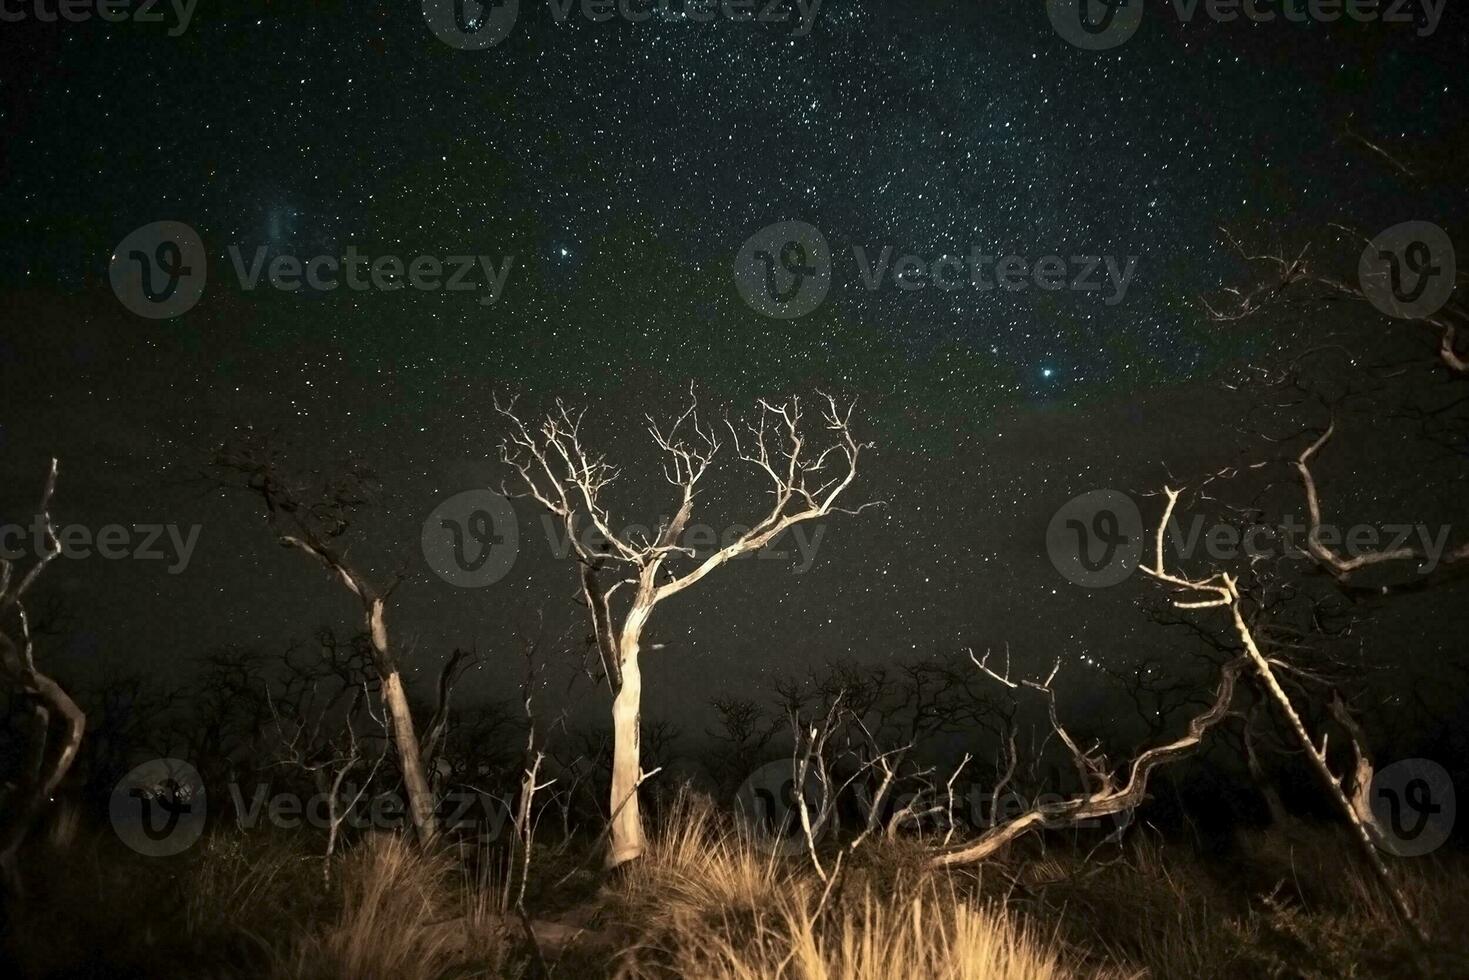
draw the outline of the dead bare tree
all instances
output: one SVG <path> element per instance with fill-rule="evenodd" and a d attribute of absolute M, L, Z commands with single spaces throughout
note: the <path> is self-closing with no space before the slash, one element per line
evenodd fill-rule
<path fill-rule="evenodd" d="M 58 477 L 58 461 L 52 458 L 37 513 L 44 537 L 44 548 L 30 567 L 17 577 L 14 562 L 0 558 L 0 677 L 27 702 L 32 724 L 31 743 L 21 771 L 7 791 L 0 829 L 0 872 L 12 890 L 19 886 L 15 862 L 22 842 L 71 767 L 81 745 L 86 723 L 85 714 L 58 681 L 36 667 L 30 619 L 25 604 L 26 595 L 62 549 L 49 513 Z"/>
<path fill-rule="evenodd" d="M 310 776 L 318 794 L 326 802 L 327 838 L 323 854 L 323 883 L 329 883 L 331 863 L 342 825 L 366 793 L 383 759 L 382 751 L 372 754 L 371 765 L 360 784 L 347 786 L 346 779 L 366 763 L 365 748 L 357 733 L 359 709 L 371 718 L 370 693 L 365 685 L 353 693 L 352 700 L 341 710 L 338 728 L 323 735 L 322 730 L 333 714 L 335 698 L 322 705 L 316 703 L 316 690 L 312 691 L 307 705 L 294 706 L 290 719 L 283 719 L 271 697 L 272 715 L 280 747 L 277 765 L 294 767 Z"/>
<path fill-rule="evenodd" d="M 921 826 L 925 820 L 952 812 L 940 802 L 941 789 L 932 777 L 937 768 L 913 761 L 932 736 L 991 727 L 996 708 L 973 690 L 954 656 L 906 658 L 891 664 L 861 664 L 840 659 L 808 670 L 805 676 L 781 678 L 774 684 L 777 697 L 791 721 L 797 745 L 810 740 L 812 727 L 832 727 L 823 740 L 821 762 L 838 772 L 842 798 L 860 809 L 861 827 L 847 849 L 856 849 L 881 829 L 889 838 L 905 827 Z"/>
<path fill-rule="evenodd" d="M 1363 489 L 1393 473 L 1411 474 L 1413 487 L 1431 482 L 1403 466 L 1403 449 L 1394 444 L 1390 467 L 1365 477 L 1371 464 L 1359 463 L 1342 476 L 1344 449 L 1355 457 L 1387 444 L 1387 427 L 1405 422 L 1418 426 L 1424 465 L 1447 466 L 1437 506 L 1459 513 L 1462 482 L 1469 470 L 1469 355 L 1464 351 L 1469 312 L 1461 296 L 1469 278 L 1457 272 L 1437 308 L 1412 305 L 1398 287 L 1399 256 L 1380 253 L 1392 266 L 1391 306 L 1378 294 L 1376 306 L 1417 333 L 1381 331 L 1378 316 L 1354 331 L 1335 312 L 1344 306 L 1367 310 L 1374 298 L 1365 259 L 1355 279 L 1338 271 L 1361 256 L 1369 237 L 1335 221 L 1314 242 L 1290 249 L 1247 247 L 1226 231 L 1224 236 L 1250 273 L 1245 285 L 1226 289 L 1224 298 L 1203 301 L 1211 317 L 1221 323 L 1240 321 L 1289 306 L 1334 313 L 1329 317 L 1292 317 L 1292 327 L 1311 331 L 1313 342 L 1279 369 L 1251 365 L 1241 384 L 1268 396 L 1257 401 L 1258 410 L 1286 416 L 1285 432 L 1259 431 L 1261 441 L 1282 451 L 1220 472 L 1224 476 L 1283 468 L 1305 506 L 1307 520 L 1304 559 L 1327 576 L 1342 596 L 1380 608 L 1385 597 L 1463 580 L 1469 569 L 1469 540 L 1450 545 L 1446 524 L 1434 555 L 1403 538 L 1385 546 L 1343 548 L 1330 538 L 1329 497 L 1362 505 Z M 1422 928 L 1372 842 L 1378 831 L 1362 798 L 1372 770 L 1361 727 L 1335 689 L 1284 656 L 1241 607 L 1261 604 L 1259 583 L 1247 589 L 1234 576 L 1218 575 L 1189 584 L 1169 583 L 1211 597 L 1181 608 L 1226 607 L 1253 663 L 1263 693 L 1285 723 L 1287 741 L 1301 750 L 1404 920 L 1421 939 Z M 1399 153 L 1347 125 L 1346 136 L 1389 165 L 1399 178 L 1415 183 L 1423 175 Z M 1312 710 L 1317 708 L 1316 731 L 1331 722 L 1347 741 L 1346 773 L 1339 779 L 1327 762 L 1327 737 L 1312 738 Z M 1430 254 L 1422 266 L 1419 296 L 1433 275 L 1448 275 L 1449 264 Z M 1303 678 L 1332 693 L 1327 709 L 1299 695 Z M 1259 769 L 1247 729 L 1246 744 L 1252 771 Z M 1433 343 L 1432 353 L 1416 349 L 1416 334 Z M 1399 493 L 1385 495 L 1401 507 Z M 1414 265 L 1406 253 L 1401 264 Z"/>
<path fill-rule="evenodd" d="M 741 780 L 763 757 L 770 742 L 780 729 L 780 719 L 768 716 L 762 706 L 751 698 L 712 698 L 709 703 L 718 718 L 717 727 L 704 731 L 716 744 L 710 755 L 708 766 L 722 793 L 733 792 Z"/>
<path fill-rule="evenodd" d="M 604 495 L 620 471 L 584 446 L 581 433 L 584 414 L 561 403 L 536 426 L 528 425 L 510 404 L 495 403 L 497 411 L 510 423 L 510 433 L 502 445 L 502 459 L 517 472 L 523 492 L 561 521 L 579 569 L 580 585 L 613 701 L 612 827 L 606 865 L 611 868 L 642 855 L 646 843 L 635 789 L 644 777 L 640 763 L 641 655 L 644 629 L 658 604 L 692 586 L 729 561 L 760 550 L 794 525 L 839 513 L 856 514 L 870 504 L 846 510 L 839 503 L 856 477 L 861 453 L 870 446 L 853 436 L 850 421 L 854 405 L 841 408 L 833 397 L 823 394 L 822 423 L 833 443 L 813 456 L 808 449 L 801 402 L 794 397 L 778 405 L 759 400 L 757 418 L 740 429 L 725 420 L 736 456 L 769 478 L 772 501 L 768 511 L 735 539 L 703 557 L 682 541 L 700 484 L 723 445 L 715 428 L 701 423 L 696 399 L 668 426 L 648 418 L 649 433 L 666 458 L 664 476 L 676 491 L 675 517 L 662 522 L 653 538 L 621 531 L 614 521 Z M 620 610 L 613 605 L 618 591 L 631 586 L 629 598 Z M 600 537 L 603 547 L 588 547 L 583 534 L 590 529 Z M 692 567 L 680 573 L 671 568 L 680 559 L 692 560 Z"/>
<path fill-rule="evenodd" d="M 1287 436 L 1259 433 L 1264 441 L 1277 446 L 1302 438 L 1308 440 L 1295 456 L 1249 463 L 1253 469 L 1280 462 L 1291 469 L 1308 512 L 1307 547 L 1309 557 L 1346 589 L 1374 570 L 1415 565 L 1428 557 L 1420 547 L 1401 545 L 1346 554 L 1323 536 L 1326 509 L 1316 471 L 1319 460 L 1349 422 L 1345 417 L 1348 403 L 1370 399 L 1370 406 L 1356 428 L 1369 429 L 1388 417 L 1419 422 L 1424 439 L 1458 465 L 1450 482 L 1462 481 L 1469 458 L 1469 352 L 1464 351 L 1469 311 L 1462 298 L 1469 275 L 1457 271 L 1451 284 L 1459 290 L 1436 309 L 1422 310 L 1394 305 L 1393 317 L 1436 340 L 1431 364 L 1420 364 L 1420 352 L 1405 361 L 1396 347 L 1380 354 L 1375 347 L 1387 335 L 1372 324 L 1372 335 L 1350 335 L 1332 324 L 1329 342 L 1311 346 L 1276 372 L 1256 367 L 1247 372 L 1247 384 L 1262 391 L 1289 395 L 1288 406 L 1316 409 L 1320 415 Z M 1331 222 L 1317 238 L 1297 248 L 1247 246 L 1225 229 L 1220 232 L 1249 273 L 1245 284 L 1224 288 L 1222 297 L 1201 299 L 1211 319 L 1225 325 L 1289 307 L 1324 310 L 1346 304 L 1365 310 L 1373 305 L 1366 282 L 1338 271 L 1369 243 L 1369 237 L 1341 222 Z M 1324 386 L 1305 377 L 1305 363 L 1334 352 L 1346 359 L 1335 373 L 1355 372 L 1378 383 L 1355 387 L 1336 381 L 1334 395 L 1321 392 Z M 1417 180 L 1418 170 L 1403 160 L 1405 155 L 1353 129 L 1349 118 L 1343 135 L 1392 167 L 1400 179 Z M 1463 541 L 1434 557 L 1437 568 L 1455 573 L 1469 566 L 1469 541 Z M 1381 407 L 1382 397 L 1391 390 L 1401 403 Z M 1373 590 L 1386 594 L 1398 586 L 1373 584 Z"/>
<path fill-rule="evenodd" d="M 1062 663 L 1058 660 L 1044 680 L 1011 679 L 1008 650 L 1003 674 L 989 667 L 989 653 L 982 658 L 970 657 L 984 676 L 1014 691 L 1033 690 L 1044 703 L 1051 731 L 1069 756 L 1081 785 L 1081 791 L 1056 802 L 1040 802 L 1012 819 L 995 823 L 974 840 L 940 850 L 932 859 L 933 866 L 943 867 L 982 862 L 1024 835 L 1041 830 L 1080 826 L 1106 816 L 1132 811 L 1145 800 L 1149 778 L 1156 769 L 1184 758 L 1196 751 L 1207 733 L 1229 715 L 1238 677 L 1248 660 L 1239 656 L 1222 665 L 1213 696 L 1200 711 L 1189 719 L 1185 732 L 1167 742 L 1139 752 L 1127 766 L 1125 780 L 1095 745 L 1084 750 L 1063 724 L 1058 711 L 1054 682 Z M 1156 562 L 1152 569 L 1143 569 L 1156 578 L 1196 591 L 1214 588 L 1214 582 L 1196 583 L 1172 576 L 1163 569 L 1163 547 L 1177 494 L 1168 490 L 1170 503 L 1156 529 Z M 1179 600 L 1175 605 L 1189 609 L 1224 603 L 1199 600 Z M 1239 627 L 1248 636 L 1248 628 L 1240 618 Z"/>
<path fill-rule="evenodd" d="M 478 663 L 478 654 L 473 650 L 455 648 L 442 665 L 437 684 L 437 704 L 424 729 L 421 745 L 422 762 L 425 769 L 430 772 L 434 771 L 453 716 L 451 701 L 454 689 L 467 671 Z"/>
<path fill-rule="evenodd" d="M 819 719 L 803 720 L 793 710 L 790 719 L 795 738 L 792 753 L 792 794 L 809 860 L 817 874 L 823 881 L 830 880 L 817 852 L 816 841 L 835 814 L 841 787 L 835 785 L 827 754 L 828 741 L 840 730 L 844 710 L 839 693 Z M 813 778 L 819 787 L 820 796 L 814 816 L 807 789 Z M 783 833 L 786 828 L 776 828 L 777 833 Z"/>
<path fill-rule="evenodd" d="M 326 806 L 326 840 L 323 856 L 323 881 L 329 883 L 332 858 L 345 821 L 368 792 L 386 754 L 391 731 L 384 711 L 373 711 L 373 700 L 381 698 L 381 688 L 373 662 L 371 645 L 359 636 L 340 644 L 331 629 L 317 631 L 315 655 L 300 656 L 294 646 L 282 658 L 278 690 L 267 681 L 263 686 L 275 736 L 274 765 L 304 774 Z M 348 778 L 363 769 L 367 770 L 360 783 L 347 783 Z M 359 729 L 381 732 L 381 736 L 359 734 Z"/>
<path fill-rule="evenodd" d="M 420 841 L 426 845 L 438 835 L 435 802 L 422 761 L 420 746 L 395 652 L 390 642 L 386 618 L 387 603 L 402 580 L 402 573 L 394 573 L 383 587 L 376 587 L 349 560 L 338 542 L 350 526 L 354 513 L 368 501 L 367 491 L 376 478 L 369 469 L 357 464 L 348 465 L 343 472 L 316 485 L 286 476 L 277 452 L 264 439 L 249 433 L 220 449 L 213 460 L 214 470 L 230 478 L 225 485 L 254 492 L 262 499 L 273 532 L 281 546 L 297 550 L 320 563 L 357 601 L 371 646 L 407 796 L 411 818 Z"/>
<path fill-rule="evenodd" d="M 545 665 L 539 661 L 543 621 L 538 614 L 538 628 L 535 634 L 527 633 L 521 635 L 523 667 L 521 697 L 526 726 L 526 737 L 519 790 L 511 818 L 513 834 L 512 843 L 506 855 L 506 869 L 499 898 L 499 910 L 503 915 L 513 910 L 523 918 L 525 914 L 524 898 L 534 851 L 535 829 L 539 819 L 535 809 L 535 798 L 540 791 L 552 787 L 557 781 L 556 776 L 540 782 L 540 774 L 547 757 L 543 737 L 539 734 L 536 721 L 534 693 Z"/>
<path fill-rule="evenodd" d="M 1223 571 L 1197 580 L 1170 572 L 1164 566 L 1164 531 L 1172 517 L 1180 495 L 1179 491 L 1164 487 L 1166 502 L 1156 541 L 1153 566 L 1142 566 L 1142 571 L 1162 583 L 1180 591 L 1183 596 L 1172 601 L 1175 607 L 1182 610 L 1225 609 L 1229 615 L 1232 628 L 1244 650 L 1244 655 L 1320 780 L 1328 796 L 1351 828 L 1366 860 L 1392 899 L 1401 918 L 1423 939 L 1423 934 L 1404 891 L 1391 874 L 1374 844 L 1372 831 L 1353 801 L 1353 794 L 1344 788 L 1342 779 L 1332 772 L 1327 760 L 1327 739 L 1324 735 L 1318 743 L 1309 733 L 1298 709 L 1280 682 L 1278 670 L 1289 666 L 1262 653 L 1244 608 L 1244 595 L 1235 576 Z M 1363 756 L 1358 745 L 1354 753 L 1359 760 Z"/>
<path fill-rule="evenodd" d="M 1249 248 L 1225 228 L 1220 232 L 1232 250 L 1248 267 L 1261 273 L 1247 285 L 1225 288 L 1223 299 L 1202 300 L 1210 317 L 1219 322 L 1239 321 L 1287 304 L 1319 305 L 1334 301 L 1346 301 L 1367 304 L 1371 301 L 1361 283 L 1356 283 L 1334 271 L 1330 258 L 1319 260 L 1312 255 L 1313 244 L 1309 242 L 1297 250 Z M 1460 350 L 1462 333 L 1469 328 L 1469 310 L 1459 303 L 1451 303 L 1440 310 L 1420 317 L 1404 318 L 1438 335 L 1437 357 L 1455 375 L 1469 375 L 1469 356 Z M 1371 240 L 1366 235 L 1341 223 L 1332 223 L 1328 229 L 1332 234 L 1352 240 L 1359 249 Z M 1457 278 L 1461 286 L 1468 280 L 1462 275 Z"/>
<path fill-rule="evenodd" d="M 987 655 L 974 661 L 984 675 L 1012 690 L 1029 689 L 1043 699 L 1053 734 L 1069 754 L 1083 787 L 1081 791 L 1059 801 L 1038 803 L 1012 819 L 996 823 L 974 840 L 940 850 L 932 859 L 933 866 L 944 867 L 982 862 L 1024 835 L 1042 830 L 1084 826 L 1104 817 L 1131 811 L 1146 799 L 1148 781 L 1154 770 L 1183 758 L 1194 752 L 1210 729 L 1226 716 L 1243 661 L 1234 659 L 1222 668 L 1213 698 L 1205 710 L 1190 719 L 1185 732 L 1166 743 L 1142 751 L 1127 765 L 1125 781 L 1096 747 L 1084 751 L 1066 729 L 1059 717 L 1053 684 L 1060 668 L 1059 660 L 1044 680 L 1011 680 L 1008 664 L 1003 674 L 990 669 Z"/>

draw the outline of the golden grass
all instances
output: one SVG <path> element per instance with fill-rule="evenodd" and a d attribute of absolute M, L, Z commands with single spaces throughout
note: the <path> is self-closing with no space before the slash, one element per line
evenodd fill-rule
<path fill-rule="evenodd" d="M 1054 980 L 1072 975 L 1063 968 L 1058 952 L 1003 914 L 977 907 L 935 888 L 897 903 L 865 893 L 861 900 L 829 914 L 815 909 L 805 895 L 790 896 L 769 916 L 759 919 L 753 934 L 717 930 L 706 937 L 688 937 L 677 964 L 680 974 L 718 980 L 893 980 L 918 976 L 935 980 Z"/>
<path fill-rule="evenodd" d="M 623 956 L 620 975 L 628 977 L 680 976 L 724 980 L 879 980 L 919 977 L 948 980 L 1049 980 L 1073 975 L 1062 968 L 1058 945 L 1043 940 L 997 908 L 985 908 L 959 894 L 944 878 L 917 876 L 912 886 L 888 881 L 884 895 L 867 886 L 852 894 L 840 876 L 829 889 L 800 862 L 771 857 L 736 826 L 731 826 L 701 797 L 681 792 L 664 810 L 663 831 L 652 839 L 646 858 L 628 872 L 622 891 L 628 914 L 646 938 Z"/>
<path fill-rule="evenodd" d="M 1461 976 L 1464 957 L 1462 921 L 1469 912 L 1469 861 L 1452 853 L 1392 866 L 1435 942 L 1414 950 L 1384 895 L 1341 832 L 1319 827 L 1241 835 L 1237 850 L 1221 861 L 1141 834 L 1104 855 L 1062 847 L 1019 849 L 979 871 L 934 872 L 920 843 L 876 839 L 845 857 L 831 884 L 820 879 L 806 855 L 773 856 L 703 796 L 683 791 L 661 805 L 647 855 L 610 878 L 567 889 L 561 867 L 533 864 L 529 913 L 554 977 L 630 980 L 832 980 L 1103 977 L 1154 978 Z M 319 853 L 291 836 L 218 834 L 172 864 L 98 862 L 94 852 L 41 880 L 17 935 L 72 938 L 32 943 L 22 961 L 28 975 L 83 975 L 96 964 L 118 965 L 117 974 L 386 978 L 512 977 L 536 975 L 522 922 L 504 914 L 498 851 L 468 861 L 448 849 L 428 854 L 406 838 L 371 833 L 334 857 L 328 885 Z M 841 843 L 829 839 L 822 866 L 833 870 Z M 88 954 L 100 938 L 106 955 Z"/>
<path fill-rule="evenodd" d="M 785 863 L 764 852 L 755 842 L 718 812 L 708 798 L 681 788 L 664 807 L 660 829 L 651 836 L 647 853 L 626 872 L 623 897 L 642 910 L 682 916 L 768 908 L 782 892 L 794 886 L 802 876 L 790 872 Z"/>
<path fill-rule="evenodd" d="M 475 896 L 456 887 L 454 865 L 445 854 L 427 855 L 402 836 L 377 834 L 346 855 L 339 870 L 342 900 L 339 915 L 323 927 L 304 936 L 277 969 L 277 975 L 302 978 L 352 977 L 356 980 L 432 980 L 446 976 L 500 976 L 506 945 Z"/>

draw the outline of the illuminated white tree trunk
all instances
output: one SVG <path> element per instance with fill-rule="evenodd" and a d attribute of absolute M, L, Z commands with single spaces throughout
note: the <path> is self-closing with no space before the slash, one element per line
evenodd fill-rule
<path fill-rule="evenodd" d="M 423 766 L 419 742 L 396 659 L 391 649 L 385 619 L 386 595 L 377 595 L 362 577 L 345 565 L 333 551 L 319 544 L 286 534 L 279 539 L 283 545 L 300 549 L 325 564 L 363 604 L 365 622 L 373 650 L 373 661 L 382 686 L 381 693 L 388 717 L 388 725 L 398 758 L 410 816 L 417 836 L 422 844 L 430 844 L 438 834 L 434 800 Z"/>
<path fill-rule="evenodd" d="M 533 430 L 514 412 L 514 405 L 496 402 L 496 410 L 513 425 L 501 448 L 502 460 L 516 470 L 528 495 L 562 522 L 580 572 L 581 589 L 612 698 L 613 750 L 607 866 L 615 867 L 640 856 L 646 848 L 638 797 L 639 785 L 653 773 L 644 773 L 640 766 L 641 636 L 655 605 L 698 582 L 716 568 L 737 557 L 760 550 L 793 525 L 837 513 L 857 513 L 867 505 L 849 510 L 837 506 L 838 499 L 854 480 L 860 454 L 868 446 L 853 439 L 848 422 L 853 406 L 841 410 L 831 396 L 824 396 L 823 429 L 834 434 L 833 444 L 813 457 L 806 449 L 800 402 L 795 398 L 777 406 L 761 400 L 756 421 L 745 425 L 746 437 L 726 422 L 739 458 L 763 472 L 773 484 L 771 508 L 761 519 L 719 550 L 702 557 L 680 542 L 692 512 L 696 487 L 722 444 L 713 429 L 700 426 L 696 401 L 665 431 L 650 419 L 649 432 L 666 455 L 664 476 L 680 493 L 676 515 L 663 523 L 654 537 L 620 533 L 601 498 L 601 491 L 617 477 L 617 468 L 585 450 L 579 438 L 583 413 L 574 413 L 561 403 Z M 623 586 L 634 586 L 619 627 L 611 599 Z M 669 565 L 681 558 L 694 560 L 693 568 L 678 574 Z M 594 549 L 585 543 L 584 531 L 593 530 L 605 545 Z M 619 575 L 608 584 L 603 576 Z"/>
<path fill-rule="evenodd" d="M 622 684 L 614 699 L 612 708 L 613 730 L 613 751 L 611 793 L 612 814 L 607 865 L 613 867 L 640 856 L 646 848 L 637 791 L 642 775 L 640 760 L 640 716 L 641 682 L 637 644 L 635 639 L 621 661 Z"/>
<path fill-rule="evenodd" d="M 429 843 L 438 835 L 433 796 L 423 767 L 413 721 L 399 672 L 394 669 L 384 677 L 382 682 L 383 700 L 389 715 L 395 747 L 397 751 L 411 818 L 421 843 Z"/>

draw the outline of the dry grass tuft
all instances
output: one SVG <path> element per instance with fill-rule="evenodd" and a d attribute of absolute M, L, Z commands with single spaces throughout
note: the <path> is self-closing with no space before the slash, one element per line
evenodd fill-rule
<path fill-rule="evenodd" d="M 945 879 L 919 878 L 911 888 L 889 882 L 886 894 L 875 894 L 870 886 L 845 890 L 841 877 L 830 890 L 811 874 L 802 860 L 786 860 L 770 855 L 699 796 L 681 792 L 664 811 L 663 831 L 654 837 L 644 860 L 627 872 L 621 896 L 628 914 L 640 924 L 645 939 L 622 957 L 621 977 L 697 977 L 709 980 L 868 980 L 920 976 L 937 980 L 1045 980 L 1072 975 L 1062 968 L 1057 944 L 1046 943 L 998 909 L 982 907 L 959 895 Z"/>
<path fill-rule="evenodd" d="M 754 934 L 716 932 L 702 943 L 690 936 L 677 965 L 681 974 L 719 980 L 888 980 L 900 977 L 923 977 L 938 980 L 1052 980 L 1073 975 L 1063 967 L 1057 950 L 1000 912 L 978 907 L 936 887 L 897 903 L 868 894 L 828 914 L 813 905 L 809 895 L 793 894 L 760 921 Z"/>
<path fill-rule="evenodd" d="M 433 980 L 446 976 L 502 976 L 507 942 L 473 902 L 466 908 L 466 893 L 456 883 L 456 868 L 446 855 L 426 855 L 403 836 L 376 834 L 345 856 L 339 870 L 343 906 L 335 920 L 302 938 L 276 971 L 279 976 L 304 978 L 351 977 L 355 980 Z M 474 963 L 473 971 L 465 971 L 465 963 Z"/>

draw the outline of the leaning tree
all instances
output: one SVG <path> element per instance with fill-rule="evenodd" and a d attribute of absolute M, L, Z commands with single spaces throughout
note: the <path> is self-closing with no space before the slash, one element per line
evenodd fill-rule
<path fill-rule="evenodd" d="M 1199 479 L 1196 495 L 1259 527 L 1276 508 L 1304 510 L 1303 542 L 1270 559 L 1254 556 L 1247 567 L 1198 576 L 1164 571 L 1161 549 L 1146 573 L 1177 592 L 1173 605 L 1182 610 L 1222 609 L 1265 702 L 1285 725 L 1285 741 L 1307 764 L 1406 923 L 1421 937 L 1415 911 L 1375 845 L 1384 840 L 1367 801 L 1373 770 L 1361 728 L 1338 691 L 1345 678 L 1302 662 L 1302 654 L 1314 655 L 1322 637 L 1355 629 L 1394 597 L 1461 585 L 1469 568 L 1469 542 L 1443 525 L 1432 548 L 1427 533 L 1382 543 L 1372 523 L 1353 523 L 1353 532 L 1343 536 L 1344 518 L 1359 520 L 1410 504 L 1453 517 L 1461 516 L 1463 482 L 1469 472 L 1469 356 L 1464 349 L 1469 310 L 1452 292 L 1469 281 L 1455 270 L 1451 245 L 1435 252 L 1422 225 L 1411 236 L 1374 238 L 1337 221 L 1298 247 L 1250 247 L 1224 232 L 1247 273 L 1246 281 L 1204 301 L 1209 318 L 1222 325 L 1276 315 L 1300 340 L 1280 364 L 1267 360 L 1246 365 L 1229 386 L 1252 397 L 1243 432 L 1254 437 L 1236 460 Z M 1421 175 L 1386 150 L 1349 130 L 1348 134 L 1415 181 Z M 1328 721 L 1345 745 L 1343 775 L 1336 774 L 1328 758 Z M 1325 720 L 1313 726 L 1306 712 L 1323 687 L 1331 690 Z M 1411 330 L 1385 331 L 1380 317 L 1343 315 L 1353 309 L 1370 315 L 1372 307 Z M 1280 622 L 1287 606 L 1304 607 L 1304 627 Z M 1181 491 L 1165 488 L 1166 521 L 1179 501 Z M 1430 287 L 1442 291 L 1441 301 L 1423 299 Z M 1396 660 L 1374 649 L 1379 666 Z M 1356 260 L 1356 277 L 1344 271 Z"/>
<path fill-rule="evenodd" d="M 412 822 L 420 842 L 430 843 L 438 834 L 434 796 L 428 781 L 417 732 L 386 621 L 386 606 L 404 576 L 397 571 L 378 587 L 348 557 L 341 541 L 357 511 L 369 502 L 369 491 L 377 479 L 370 469 L 352 462 L 336 474 L 316 481 L 287 472 L 278 452 L 267 439 L 248 430 L 218 449 L 212 465 L 223 486 L 255 492 L 264 506 L 268 522 L 280 545 L 303 553 L 324 567 L 352 596 L 359 606 L 396 751 Z"/>
<path fill-rule="evenodd" d="M 37 514 L 43 534 L 42 551 L 23 572 L 11 561 L 0 557 L 0 682 L 19 696 L 32 727 L 28 750 L 11 785 L 7 787 L 0 824 L 0 867 L 11 890 L 18 886 L 15 863 L 21 844 L 72 766 L 82 741 L 86 720 L 83 712 L 58 681 L 37 668 L 34 657 L 32 623 L 25 604 L 27 594 L 62 549 L 49 513 L 59 471 L 56 459 L 52 459 Z"/>
<path fill-rule="evenodd" d="M 581 431 L 585 411 L 573 411 L 560 401 L 537 425 L 527 424 L 511 402 L 494 407 L 511 426 L 501 449 L 502 460 L 516 471 L 523 490 L 513 495 L 531 498 L 562 523 L 579 574 L 580 588 L 612 699 L 613 751 L 607 867 L 615 867 L 642 855 L 645 845 L 637 791 L 645 779 L 640 756 L 641 651 L 644 629 L 658 604 L 692 586 L 732 559 L 758 551 L 796 524 L 840 513 L 857 514 L 871 503 L 848 509 L 838 505 L 855 479 L 861 454 L 871 446 L 854 437 L 849 423 L 855 402 L 844 407 L 823 392 L 822 424 L 830 443 L 814 453 L 808 445 L 802 405 L 796 396 L 778 405 L 760 399 L 755 418 L 740 425 L 724 420 L 735 455 L 770 481 L 771 504 L 765 514 L 718 549 L 702 556 L 685 539 L 699 485 L 724 444 L 715 426 L 701 423 L 696 398 L 671 424 L 661 425 L 649 416 L 647 429 L 664 457 L 664 476 L 675 489 L 675 516 L 663 520 L 650 536 L 619 528 L 606 503 L 606 492 L 620 470 L 583 446 Z"/>

